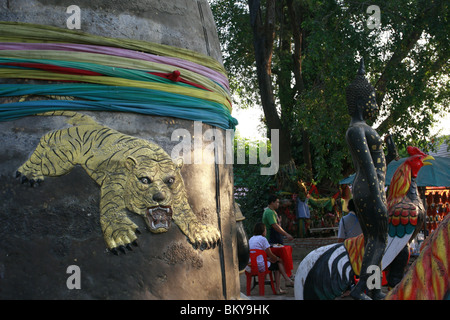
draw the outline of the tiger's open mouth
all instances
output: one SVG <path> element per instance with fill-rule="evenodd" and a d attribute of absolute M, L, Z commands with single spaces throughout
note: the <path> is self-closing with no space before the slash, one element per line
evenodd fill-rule
<path fill-rule="evenodd" d="M 172 218 L 172 210 L 170 206 L 157 206 L 153 207 L 147 209 L 146 222 L 151 232 L 158 233 L 167 232 L 170 227 L 171 222 Z"/>

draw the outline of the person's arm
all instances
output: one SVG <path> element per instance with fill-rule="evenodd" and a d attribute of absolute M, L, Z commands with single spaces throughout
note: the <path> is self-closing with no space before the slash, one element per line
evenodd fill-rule
<path fill-rule="evenodd" d="M 293 240 L 294 238 L 288 233 L 277 223 L 271 225 L 273 228 L 275 230 L 281 234 L 287 237 L 288 240 Z"/>
<path fill-rule="evenodd" d="M 273 253 L 270 248 L 270 247 L 265 250 L 265 251 L 267 255 L 268 259 L 271 263 L 274 263 L 280 260 L 280 258 L 274 254 Z"/>
<path fill-rule="evenodd" d="M 344 242 L 345 240 L 345 227 L 343 217 L 342 217 L 339 224 L 338 235 L 338 243 Z"/>

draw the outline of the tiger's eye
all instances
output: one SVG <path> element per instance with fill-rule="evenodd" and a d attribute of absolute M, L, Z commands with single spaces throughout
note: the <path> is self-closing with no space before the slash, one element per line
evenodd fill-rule
<path fill-rule="evenodd" d="M 147 177 L 141 177 L 143 178 L 139 178 L 139 181 L 144 184 L 149 184 L 151 183 L 151 179 Z"/>

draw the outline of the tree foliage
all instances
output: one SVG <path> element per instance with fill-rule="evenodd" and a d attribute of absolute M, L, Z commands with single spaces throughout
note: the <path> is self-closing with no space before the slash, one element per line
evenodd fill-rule
<path fill-rule="evenodd" d="M 260 171 L 263 166 L 260 162 L 255 164 L 251 163 L 250 158 L 250 148 L 256 149 L 263 144 L 267 144 L 266 149 L 270 154 L 270 141 L 251 141 L 247 139 L 236 136 L 234 140 L 234 150 L 235 160 L 233 168 L 234 175 L 235 195 L 235 200 L 240 206 L 241 210 L 245 216 L 244 225 L 246 231 L 248 235 L 252 235 L 254 224 L 261 220 L 263 211 L 267 204 L 267 200 L 268 196 L 275 186 L 275 181 L 273 175 L 261 175 Z M 245 154 L 245 161 L 238 162 L 237 157 L 238 153 L 243 151 Z"/>
<path fill-rule="evenodd" d="M 345 88 L 355 76 L 359 59 L 364 56 L 367 76 L 377 91 L 377 99 L 380 106 L 379 120 L 374 125 L 380 135 L 390 132 L 399 148 L 411 144 L 425 148 L 431 140 L 430 129 L 436 118 L 448 111 L 449 100 L 449 84 L 448 79 L 450 52 L 448 33 L 449 27 L 448 0 L 398 0 L 388 1 L 304 0 L 280 0 L 252 1 L 210 0 L 224 54 L 224 65 L 228 72 L 233 92 L 244 106 L 261 105 L 258 84 L 249 3 L 259 9 L 251 14 L 259 15 L 266 30 L 273 30 L 273 36 L 267 37 L 272 42 L 264 44 L 272 49 L 269 74 L 271 78 L 276 110 L 282 125 L 290 133 L 289 152 L 300 170 L 308 165 L 305 151 L 311 158 L 312 178 L 323 183 L 327 181 L 335 183 L 352 170 L 350 157 L 344 137 L 349 121 L 345 99 Z M 372 12 L 367 12 L 369 4 L 379 7 L 380 22 L 374 29 L 370 23 L 374 16 Z"/>

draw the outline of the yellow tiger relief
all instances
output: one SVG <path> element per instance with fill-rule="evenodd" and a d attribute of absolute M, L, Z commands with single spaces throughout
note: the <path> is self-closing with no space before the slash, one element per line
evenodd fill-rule
<path fill-rule="evenodd" d="M 16 177 L 22 176 L 22 181 L 28 181 L 32 184 L 42 182 L 45 176 L 55 177 L 65 174 L 79 164 L 101 188 L 100 213 L 100 221 L 104 238 L 109 249 L 117 255 L 117 248 L 125 252 L 125 247 L 131 250 L 130 244 L 136 244 L 137 225 L 128 218 L 127 210 L 142 216 L 151 232 L 160 233 L 168 231 L 172 219 L 195 247 L 206 248 L 214 247 L 220 240 L 220 232 L 213 226 L 200 223 L 189 205 L 183 180 L 180 171 L 183 162 L 174 163 L 168 154 L 159 146 L 145 140 L 126 135 L 97 123 L 89 116 L 75 112 L 61 111 L 39 114 L 47 116 L 57 115 L 71 117 L 66 121 L 74 126 L 48 133 L 41 138 L 39 144 L 28 160 L 17 169 Z"/>

